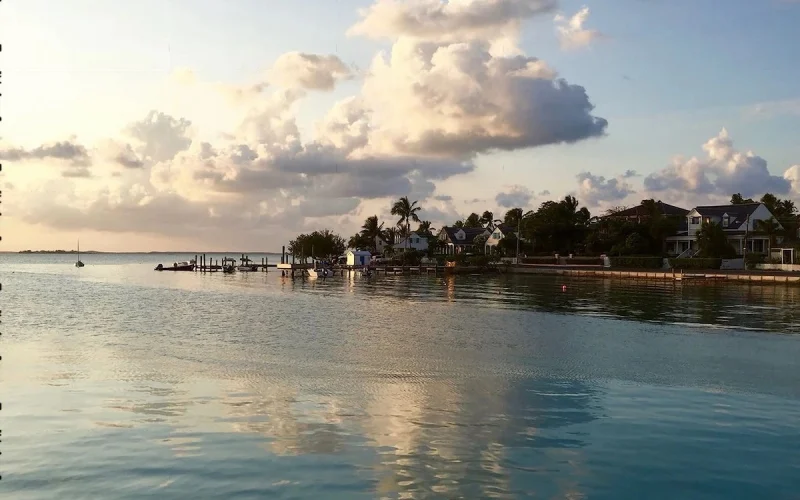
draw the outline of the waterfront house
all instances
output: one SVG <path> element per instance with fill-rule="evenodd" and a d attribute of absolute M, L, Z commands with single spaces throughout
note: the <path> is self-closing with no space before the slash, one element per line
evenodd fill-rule
<path fill-rule="evenodd" d="M 406 237 L 399 238 L 399 241 L 391 247 L 396 251 L 427 251 L 428 247 L 428 239 L 427 237 L 416 232 L 412 232 Z"/>
<path fill-rule="evenodd" d="M 651 216 L 650 208 L 646 205 L 642 203 L 641 204 L 619 211 L 608 214 L 600 217 L 600 219 L 614 219 L 618 220 L 623 219 L 639 223 L 647 219 Z M 660 200 L 654 203 L 654 207 L 662 216 L 680 218 L 684 218 L 690 210 L 664 203 Z"/>
<path fill-rule="evenodd" d="M 380 236 L 375 236 L 375 248 L 377 253 L 381 255 L 383 255 L 386 249 L 387 248 L 392 246 L 392 245 L 388 243 Z"/>
<path fill-rule="evenodd" d="M 444 253 L 449 255 L 458 254 L 464 252 L 472 252 L 475 250 L 474 245 L 475 238 L 480 235 L 484 235 L 488 238 L 492 233 L 487 228 L 467 228 L 451 226 L 446 226 L 441 229 L 438 236 L 438 240 L 444 248 Z"/>
<path fill-rule="evenodd" d="M 697 242 L 697 233 L 704 222 L 711 222 L 721 225 L 729 241 L 738 254 L 751 253 L 768 254 L 770 250 L 770 235 L 762 231 L 761 221 L 775 220 L 775 230 L 783 229 L 769 210 L 763 203 L 749 203 L 745 204 L 706 206 L 698 206 L 689 211 L 682 222 L 677 234 L 666 238 L 667 251 L 668 255 L 678 255 L 686 257 L 695 255 L 699 249 Z"/>
<path fill-rule="evenodd" d="M 517 236 L 517 228 L 503 223 L 498 223 L 500 224 L 494 225 L 490 228 L 491 232 L 486 241 L 484 247 L 484 251 L 488 254 L 496 252 L 501 241 L 511 235 Z"/>
<path fill-rule="evenodd" d="M 359 250 L 351 250 L 353 249 L 347 251 L 346 256 L 346 266 L 365 266 L 369 264 L 371 257 L 371 253 L 367 251 Z"/>

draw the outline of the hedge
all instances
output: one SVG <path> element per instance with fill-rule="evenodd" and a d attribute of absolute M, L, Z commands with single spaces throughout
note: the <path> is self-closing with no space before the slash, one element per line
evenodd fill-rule
<path fill-rule="evenodd" d="M 622 256 L 618 257 L 610 257 L 611 268 L 647 269 L 661 269 L 663 266 L 663 258 L 656 256 Z"/>
<path fill-rule="evenodd" d="M 670 266 L 674 269 L 680 269 L 684 270 L 689 269 L 700 269 L 704 270 L 713 269 L 718 270 L 721 266 L 721 259 L 717 258 L 673 258 L 669 260 Z"/>

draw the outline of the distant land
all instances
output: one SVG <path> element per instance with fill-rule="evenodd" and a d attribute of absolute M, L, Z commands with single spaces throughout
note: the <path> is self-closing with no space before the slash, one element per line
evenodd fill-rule
<path fill-rule="evenodd" d="M 248 255 L 265 254 L 271 254 L 280 255 L 279 251 L 272 252 L 256 251 L 251 252 L 243 251 L 217 251 L 213 252 L 183 251 L 159 251 L 137 252 L 122 252 L 100 251 L 89 250 L 80 252 L 83 254 L 119 254 L 144 255 L 187 254 L 198 255 L 207 254 L 244 254 Z M 12 254 L 16 253 L 23 254 L 77 254 L 77 250 L 23 250 L 19 251 L 0 251 L 0 254 Z"/>

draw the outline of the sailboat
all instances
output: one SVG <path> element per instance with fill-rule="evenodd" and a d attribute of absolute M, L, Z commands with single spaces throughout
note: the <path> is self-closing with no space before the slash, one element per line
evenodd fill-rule
<path fill-rule="evenodd" d="M 77 247 L 78 259 L 76 263 L 75 262 L 75 267 L 84 267 L 84 263 L 80 260 L 80 252 L 79 239 L 78 241 L 78 249 Z"/>

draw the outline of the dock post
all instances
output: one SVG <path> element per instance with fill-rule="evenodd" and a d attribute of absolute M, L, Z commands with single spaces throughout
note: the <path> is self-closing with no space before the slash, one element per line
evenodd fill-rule
<path fill-rule="evenodd" d="M 199 269 L 198 263 L 199 264 L 198 260 L 198 256 L 196 253 L 195 257 L 194 262 L 195 260 L 195 271 L 196 273 Z"/>
<path fill-rule="evenodd" d="M 264 272 L 268 272 L 268 257 L 264 257 Z"/>

